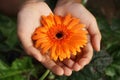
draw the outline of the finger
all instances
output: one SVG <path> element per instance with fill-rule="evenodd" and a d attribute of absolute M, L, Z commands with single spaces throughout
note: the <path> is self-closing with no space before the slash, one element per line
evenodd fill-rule
<path fill-rule="evenodd" d="M 63 62 L 67 67 L 72 68 L 75 62 L 71 59 L 65 59 Z"/>
<path fill-rule="evenodd" d="M 76 62 L 73 66 L 73 70 L 76 71 L 78 71 L 84 67 L 81 66 L 77 63 Z"/>
<path fill-rule="evenodd" d="M 65 59 L 63 62 L 65 65 L 75 71 L 79 71 L 81 69 L 81 65 L 80 67 L 78 63 L 74 63 L 76 62 L 71 59 Z"/>
<path fill-rule="evenodd" d="M 78 63 L 81 67 L 82 68 L 90 62 L 92 58 L 93 54 L 93 49 L 91 44 L 89 42 L 83 50 L 83 53 L 81 54 L 83 54 L 81 58 L 79 60 L 78 58 Z"/>
<path fill-rule="evenodd" d="M 56 63 L 61 66 L 64 70 L 64 75 L 66 76 L 70 76 L 72 73 L 72 69 L 71 69 L 65 65 L 63 64 L 65 63 L 59 62 Z"/>
<path fill-rule="evenodd" d="M 91 40 L 93 48 L 97 51 L 100 51 L 100 45 L 101 39 L 101 35 L 97 25 L 96 20 L 92 20 L 94 21 L 87 27 L 89 28 L 87 28 L 90 35 Z"/>
<path fill-rule="evenodd" d="M 54 10 L 54 14 L 60 15 L 61 16 L 65 16 L 65 12 L 63 8 L 55 8 Z"/>
<path fill-rule="evenodd" d="M 54 73 L 55 73 L 55 74 L 60 76 L 64 74 L 64 70 L 61 66 L 57 64 L 52 60 L 49 58 L 45 59 L 47 60 L 41 61 L 41 62 L 45 67 L 49 69 Z"/>
<path fill-rule="evenodd" d="M 66 59 L 63 61 L 64 65 L 65 65 L 71 69 L 75 71 L 78 71 L 82 68 L 79 64 L 75 62 L 76 60 L 75 61 L 71 59 Z"/>
<path fill-rule="evenodd" d="M 72 74 L 72 70 L 70 68 L 63 66 L 64 72 L 65 77 L 66 76 L 70 76 Z"/>

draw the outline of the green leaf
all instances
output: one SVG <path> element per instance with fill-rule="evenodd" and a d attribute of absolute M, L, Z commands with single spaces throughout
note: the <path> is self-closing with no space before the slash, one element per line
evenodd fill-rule
<path fill-rule="evenodd" d="M 8 65 L 7 65 L 2 61 L 0 59 L 0 71 L 3 70 L 5 70 L 9 68 Z"/>
<path fill-rule="evenodd" d="M 7 80 L 27 80 L 27 78 L 26 78 L 21 75 L 16 75 L 13 77 L 7 78 Z M 6 79 L 5 78 L 5 80 L 6 80 Z"/>
<path fill-rule="evenodd" d="M 28 69 L 20 70 L 9 69 L 7 70 L 1 70 L 0 75 L 1 73 L 0 78 L 1 79 L 7 78 L 5 79 L 16 76 L 17 75 L 21 75 L 21 74 L 29 71 L 29 69 L 27 70 Z"/>
<path fill-rule="evenodd" d="M 32 73 L 36 74 L 34 73 L 35 71 L 35 69 L 33 65 L 30 57 L 24 57 L 20 59 L 16 59 L 12 64 L 10 67 L 5 67 L 4 69 L 4 65 L 7 65 L 4 63 L 2 63 L 3 68 L 2 66 L 0 69 L 0 80 L 15 80 L 17 80 L 16 79 L 16 78 L 20 78 L 21 79 L 17 79 L 18 80 L 27 80 L 25 79 L 29 77 L 33 74 Z"/>
<path fill-rule="evenodd" d="M 15 46 L 18 41 L 16 33 L 16 22 L 14 21 L 10 18 L 6 16 L 0 14 L 0 31 L 1 35 L 0 36 L 2 39 L 1 38 L 2 43 L 1 41 L 0 45 L 4 44 L 7 48 L 11 49 Z M 1 48 L 1 50 L 2 50 L 2 49 Z"/>
<path fill-rule="evenodd" d="M 22 69 L 33 68 L 33 65 L 30 57 L 24 57 L 21 59 L 16 59 L 12 64 L 11 68 L 14 69 Z"/>
<path fill-rule="evenodd" d="M 113 69 L 115 68 L 110 67 L 105 70 L 105 74 L 111 77 L 115 76 L 116 74 L 115 70 Z"/>

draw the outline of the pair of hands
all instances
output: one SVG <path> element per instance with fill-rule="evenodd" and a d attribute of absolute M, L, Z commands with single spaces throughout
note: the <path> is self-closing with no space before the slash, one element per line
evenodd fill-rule
<path fill-rule="evenodd" d="M 22 43 L 25 50 L 28 54 L 32 56 L 44 65 L 45 67 L 49 69 L 54 73 L 58 75 L 65 75 L 67 76 L 71 75 L 73 70 L 75 71 L 79 71 L 80 70 L 91 61 L 93 54 L 93 49 L 96 49 L 94 50 L 99 51 L 100 49 L 100 44 L 101 36 L 95 19 L 92 14 L 81 5 L 82 4 L 76 3 L 67 3 L 61 6 L 57 6 L 54 11 L 54 15 L 55 14 L 63 16 L 68 13 L 70 13 L 74 16 L 80 19 L 82 23 L 86 24 L 86 28 L 88 31 L 90 36 L 90 40 L 86 47 L 82 50 L 82 51 L 84 55 L 80 55 L 83 57 L 77 57 L 77 59 L 67 59 L 62 62 L 55 62 L 48 57 L 50 56 L 47 56 L 41 55 L 40 51 L 36 49 L 33 45 L 33 43 L 31 39 L 31 37 L 34 31 L 40 25 L 40 19 L 42 15 L 48 15 L 53 12 L 49 8 L 46 3 L 42 2 L 33 2 L 25 5 L 24 5 L 20 12 L 19 11 L 18 18 L 18 35 Z"/>

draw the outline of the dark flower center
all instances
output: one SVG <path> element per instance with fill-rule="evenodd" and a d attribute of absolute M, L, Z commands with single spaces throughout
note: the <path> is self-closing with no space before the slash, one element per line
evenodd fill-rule
<path fill-rule="evenodd" d="M 60 39 L 63 37 L 63 32 L 58 32 L 56 35 L 57 38 Z"/>

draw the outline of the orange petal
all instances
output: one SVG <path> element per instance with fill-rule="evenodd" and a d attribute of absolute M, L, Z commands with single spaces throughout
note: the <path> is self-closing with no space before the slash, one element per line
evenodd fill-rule
<path fill-rule="evenodd" d="M 69 47 L 65 42 L 62 47 L 63 47 L 64 54 L 66 54 L 66 58 L 70 58 L 70 52 Z"/>
<path fill-rule="evenodd" d="M 48 17 L 49 20 L 51 20 L 52 25 L 55 25 L 54 15 L 52 14 L 51 13 Z"/>
<path fill-rule="evenodd" d="M 76 55 L 77 53 L 75 48 L 71 47 L 70 46 L 71 49 L 70 50 L 73 55 Z"/>
<path fill-rule="evenodd" d="M 78 24 L 71 28 L 71 30 L 75 32 L 76 32 L 81 30 L 86 27 L 85 26 L 84 24 Z"/>
<path fill-rule="evenodd" d="M 76 25 L 79 24 L 79 19 L 74 18 L 75 19 L 72 19 L 71 23 L 68 25 L 68 29 L 70 29 Z"/>
<path fill-rule="evenodd" d="M 49 42 L 45 44 L 41 44 L 42 52 L 44 53 L 48 52 L 48 50 L 52 47 L 52 43 L 51 45 Z"/>
<path fill-rule="evenodd" d="M 52 25 L 50 18 L 49 20 L 48 17 L 42 16 L 42 20 L 43 19 L 41 22 L 43 26 L 51 27 Z"/>
<path fill-rule="evenodd" d="M 50 50 L 51 59 L 55 60 L 56 61 L 58 57 L 56 54 L 56 45 L 53 45 L 51 49 Z"/>
<path fill-rule="evenodd" d="M 42 42 L 40 41 L 42 40 L 37 40 L 35 43 L 35 47 L 38 48 L 39 48 Z"/>
<path fill-rule="evenodd" d="M 64 25 L 68 25 L 69 23 L 72 19 L 70 14 L 69 14 L 65 16 L 63 23 Z"/>
<path fill-rule="evenodd" d="M 40 35 L 37 34 L 32 36 L 32 40 L 36 40 L 40 38 Z"/>
<path fill-rule="evenodd" d="M 49 41 L 45 38 L 43 39 L 44 38 L 40 39 L 42 38 L 38 39 L 35 43 L 35 47 L 37 48 L 40 47 L 41 43 L 45 43 Z"/>
<path fill-rule="evenodd" d="M 63 19 L 59 16 L 56 16 L 55 14 L 54 18 L 57 25 L 60 24 L 61 24 L 61 19 Z"/>
<path fill-rule="evenodd" d="M 48 29 L 44 27 L 45 28 L 41 27 L 40 32 L 45 33 L 49 30 Z"/>

